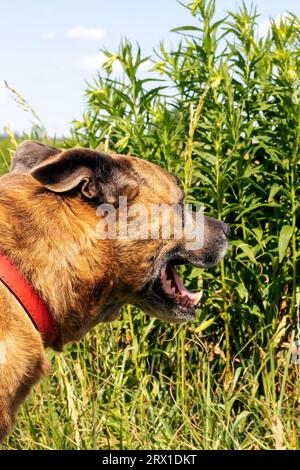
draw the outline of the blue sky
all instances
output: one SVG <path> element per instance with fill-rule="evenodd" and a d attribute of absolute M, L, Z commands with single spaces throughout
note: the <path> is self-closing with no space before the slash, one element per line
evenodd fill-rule
<path fill-rule="evenodd" d="M 162 38 L 169 44 L 176 42 L 176 34 L 168 32 L 173 27 L 191 23 L 191 18 L 187 11 L 174 0 L 84 0 L 2 0 L 1 4 L 0 29 L 0 134 L 6 122 L 10 121 L 13 129 L 20 131 L 30 129 L 30 116 L 20 109 L 1 85 L 4 80 L 19 91 L 37 111 L 49 133 L 58 135 L 67 134 L 72 119 L 80 117 L 84 106 L 83 94 L 86 79 L 91 79 L 101 58 L 98 50 L 104 47 L 110 50 L 116 50 L 121 38 L 125 36 L 140 43 L 144 54 L 149 55 Z M 300 16 L 300 0 L 263 0 L 256 3 L 261 14 L 260 22 L 263 30 L 269 17 L 276 17 L 285 11 L 291 11 Z M 242 2 L 238 0 L 217 0 L 217 17 L 221 16 L 224 10 L 236 8 Z M 246 4 L 250 5 L 251 1 L 246 0 Z"/>

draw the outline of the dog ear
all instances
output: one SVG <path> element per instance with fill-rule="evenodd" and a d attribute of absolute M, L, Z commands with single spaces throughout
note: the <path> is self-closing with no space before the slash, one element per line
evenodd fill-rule
<path fill-rule="evenodd" d="M 48 146 L 37 141 L 27 140 L 21 143 L 14 154 L 11 163 L 10 172 L 19 173 L 29 173 L 33 168 L 41 163 L 50 157 L 60 153 L 58 149 Z"/>
<path fill-rule="evenodd" d="M 138 192 L 138 181 L 130 175 L 130 168 L 108 154 L 87 149 L 77 148 L 65 151 L 49 159 L 32 169 L 31 175 L 45 187 L 51 191 L 58 193 L 64 193 L 79 187 L 83 195 L 87 198 L 95 201 L 99 203 L 106 202 L 118 206 L 119 196 L 126 196 L 128 200 L 132 200 Z"/>

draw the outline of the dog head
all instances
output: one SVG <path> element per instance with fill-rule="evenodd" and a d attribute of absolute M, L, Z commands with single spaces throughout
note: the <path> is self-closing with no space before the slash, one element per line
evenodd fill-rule
<path fill-rule="evenodd" d="M 190 291 L 186 289 L 175 267 L 182 264 L 191 264 L 198 267 L 205 268 L 215 265 L 222 259 L 228 248 L 230 231 L 227 225 L 220 221 L 189 210 L 184 210 L 184 193 L 176 177 L 155 164 L 139 158 L 78 148 L 60 152 L 45 146 L 44 153 L 42 145 L 32 142 L 30 152 L 22 153 L 21 146 L 16 154 L 12 163 L 12 171 L 29 173 L 45 190 L 56 194 L 58 198 L 67 198 L 70 204 L 88 205 L 93 215 L 99 242 L 94 249 L 99 251 L 99 261 L 105 254 L 103 250 L 103 237 L 110 246 L 110 251 L 113 255 L 112 264 L 114 275 L 110 293 L 102 315 L 111 319 L 117 307 L 130 303 L 166 321 L 173 322 L 184 322 L 194 318 L 196 308 L 200 300 L 200 293 Z M 106 230 L 111 223 L 112 232 Z M 37 145 L 35 153 L 33 146 Z"/>

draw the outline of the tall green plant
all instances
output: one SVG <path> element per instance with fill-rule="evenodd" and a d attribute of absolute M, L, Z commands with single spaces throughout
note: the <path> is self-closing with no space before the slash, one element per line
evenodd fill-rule
<path fill-rule="evenodd" d="M 83 121 L 75 122 L 74 139 L 83 145 L 104 146 L 111 150 L 142 156 L 162 165 L 181 176 L 189 201 L 202 201 L 209 213 L 227 221 L 234 229 L 231 250 L 224 263 L 212 273 L 201 273 L 207 295 L 204 309 L 208 314 L 222 317 L 225 323 L 225 350 L 228 371 L 233 355 L 242 348 L 246 338 L 261 330 L 262 345 L 266 343 L 284 314 L 290 324 L 294 318 L 297 281 L 298 232 L 297 219 L 299 182 L 298 175 L 299 135 L 299 45 L 298 36 L 299 20 L 295 17 L 282 18 L 279 24 L 272 22 L 270 32 L 264 37 L 258 37 L 256 9 L 249 9 L 244 5 L 235 13 L 230 13 L 222 20 L 214 21 L 215 1 L 193 1 L 186 6 L 197 21 L 196 25 L 174 28 L 181 38 L 176 49 L 169 51 L 161 43 L 151 69 L 159 73 L 159 77 L 144 73 L 144 64 L 149 62 L 149 57 L 142 57 L 139 47 L 136 51 L 128 41 L 124 41 L 115 55 L 105 50 L 108 60 L 92 85 L 87 88 L 87 107 Z M 112 73 L 114 61 L 121 63 L 123 72 L 118 80 Z"/>

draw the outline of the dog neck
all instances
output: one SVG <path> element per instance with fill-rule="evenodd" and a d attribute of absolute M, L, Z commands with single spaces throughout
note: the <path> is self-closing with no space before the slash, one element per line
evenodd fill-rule
<path fill-rule="evenodd" d="M 33 324 L 42 336 L 43 343 L 45 347 L 52 346 L 56 344 L 58 340 L 58 330 L 53 320 L 45 303 L 35 291 L 32 286 L 11 261 L 4 253 L 0 251 L 0 279 L 4 284 L 20 303 L 28 315 Z"/>

